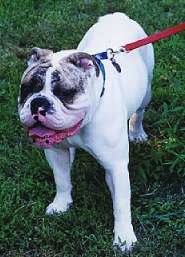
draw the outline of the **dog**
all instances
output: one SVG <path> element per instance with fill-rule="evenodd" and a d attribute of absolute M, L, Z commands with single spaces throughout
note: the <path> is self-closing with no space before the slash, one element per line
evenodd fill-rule
<path fill-rule="evenodd" d="M 115 61 L 120 68 L 119 72 L 110 60 L 97 61 L 94 54 L 104 51 L 109 48 L 116 48 L 127 43 L 146 37 L 146 34 L 140 25 L 123 13 L 112 13 L 102 17 L 89 29 L 76 49 L 70 50 L 64 50 L 55 53 L 51 50 L 38 48 L 33 48 L 29 55 L 27 68 L 23 74 L 18 102 L 18 109 L 21 123 L 26 127 L 28 135 L 33 144 L 44 149 L 46 159 L 53 170 L 56 186 L 56 195 L 53 201 L 47 208 L 46 213 L 51 214 L 67 212 L 73 201 L 71 194 L 72 188 L 70 172 L 75 155 L 75 149 L 80 147 L 92 155 L 105 169 L 105 178 L 112 197 L 114 220 L 114 244 L 119 246 L 122 251 L 129 251 L 137 240 L 133 228 L 131 220 L 130 200 L 131 196 L 128 168 L 129 156 L 129 141 L 142 142 L 148 140 L 142 124 L 144 111 L 150 101 L 151 95 L 151 85 L 154 63 L 153 47 L 151 44 L 140 48 L 129 53 L 121 53 L 115 56 Z"/>

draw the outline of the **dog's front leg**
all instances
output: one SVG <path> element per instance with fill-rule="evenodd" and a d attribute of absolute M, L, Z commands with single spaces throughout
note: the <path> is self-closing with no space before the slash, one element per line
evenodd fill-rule
<path fill-rule="evenodd" d="M 122 251 L 127 251 L 131 250 L 133 243 L 137 241 L 136 237 L 134 233 L 133 228 L 131 221 L 131 208 L 130 204 L 131 196 L 130 184 L 128 168 L 129 156 L 129 145 L 127 133 L 127 125 L 125 122 L 125 129 L 121 129 L 121 132 L 117 131 L 114 135 L 118 135 L 117 141 L 114 142 L 115 148 L 107 148 L 100 152 L 105 154 L 99 154 L 99 159 L 101 163 L 105 169 L 105 178 L 111 193 L 113 203 L 114 221 L 114 244 L 119 246 Z M 123 135 L 123 131 L 125 132 Z M 121 138 L 122 140 L 118 139 Z"/>
<path fill-rule="evenodd" d="M 53 202 L 47 207 L 46 214 L 50 214 L 66 212 L 72 203 L 72 199 L 71 192 L 72 188 L 71 179 L 70 173 L 71 163 L 70 149 L 58 149 L 55 148 L 51 149 L 46 149 L 45 152 L 46 158 L 52 169 L 53 169 L 56 186 L 56 195 Z"/>
<path fill-rule="evenodd" d="M 121 161 L 117 163 L 111 168 L 112 169 L 106 171 L 108 174 L 109 178 L 109 182 L 111 181 L 111 183 L 109 183 L 109 188 L 110 188 L 113 202 L 114 218 L 114 244 L 119 246 L 120 247 L 122 251 L 127 251 L 131 250 L 133 243 L 137 241 L 136 237 L 134 233 L 131 221 L 130 198 L 130 185 L 128 169 L 127 167 L 128 163 L 127 161 Z"/>

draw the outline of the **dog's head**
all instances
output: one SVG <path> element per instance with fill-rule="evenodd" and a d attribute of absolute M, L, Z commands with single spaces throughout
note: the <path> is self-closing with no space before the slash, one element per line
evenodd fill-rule
<path fill-rule="evenodd" d="M 54 53 L 50 50 L 37 48 L 33 48 L 29 56 L 28 62 L 28 66 L 23 75 L 21 82 L 20 95 L 18 101 L 18 108 L 21 122 L 28 130 L 28 134 L 36 145 L 43 147 L 47 147 L 60 142 L 65 138 L 73 135 L 77 133 L 81 127 L 87 123 L 89 118 L 88 114 L 92 112 L 94 103 L 97 95 L 95 92 L 94 80 L 99 74 L 99 69 L 93 57 L 86 53 L 82 53 L 71 50 Z"/>

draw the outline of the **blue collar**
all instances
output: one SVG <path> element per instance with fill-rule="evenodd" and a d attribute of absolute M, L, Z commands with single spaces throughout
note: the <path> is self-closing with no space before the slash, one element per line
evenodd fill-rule
<path fill-rule="evenodd" d="M 105 86 L 105 69 L 103 64 L 101 60 L 104 60 L 109 59 L 114 67 L 117 71 L 119 73 L 121 72 L 121 68 L 119 64 L 115 61 L 114 57 L 114 53 L 112 49 L 108 49 L 111 51 L 112 57 L 108 57 L 108 55 L 107 51 L 105 52 L 103 52 L 93 55 L 102 73 L 103 77 L 103 87 L 100 97 L 102 97 L 104 93 L 105 89 L 104 84 Z"/>
<path fill-rule="evenodd" d="M 98 65 L 100 70 L 101 70 L 103 78 L 103 86 L 100 96 L 101 97 L 103 96 L 105 89 L 105 81 L 106 77 L 104 64 L 103 64 L 101 60 L 109 59 L 107 57 L 107 52 L 102 52 L 102 53 L 94 55 L 94 57 L 96 61 L 96 62 Z"/>
<path fill-rule="evenodd" d="M 104 60 L 108 59 L 107 51 L 105 52 L 103 52 L 95 54 L 94 57 L 99 59 L 100 60 Z"/>

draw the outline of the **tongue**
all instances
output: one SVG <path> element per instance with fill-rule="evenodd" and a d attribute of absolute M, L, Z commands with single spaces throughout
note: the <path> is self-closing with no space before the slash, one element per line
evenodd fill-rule
<path fill-rule="evenodd" d="M 51 136 L 55 134 L 57 132 L 53 130 L 45 127 L 39 126 L 35 127 L 29 129 L 29 134 L 28 132 L 29 136 L 33 137 L 31 136 L 37 136 L 42 138 L 43 137 L 47 136 Z"/>

